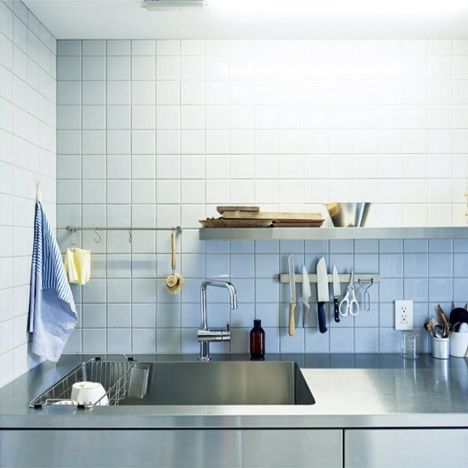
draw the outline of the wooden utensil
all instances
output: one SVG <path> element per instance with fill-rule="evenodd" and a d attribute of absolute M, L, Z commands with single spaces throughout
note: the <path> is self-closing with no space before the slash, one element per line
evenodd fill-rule
<path fill-rule="evenodd" d="M 182 289 L 184 285 L 184 279 L 181 273 L 176 273 L 176 231 L 172 231 L 171 234 L 171 272 L 166 279 L 166 288 L 169 293 L 173 295 L 178 294 Z"/>

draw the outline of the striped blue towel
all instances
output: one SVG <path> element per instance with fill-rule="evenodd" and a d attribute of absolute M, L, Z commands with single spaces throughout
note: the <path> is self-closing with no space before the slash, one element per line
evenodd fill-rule
<path fill-rule="evenodd" d="M 52 361 L 57 361 L 62 353 L 67 341 L 77 322 L 76 308 L 71 290 L 68 282 L 59 248 L 52 229 L 49 224 L 41 203 L 37 200 L 35 210 L 34 235 L 31 274 L 29 313 L 29 331 L 32 335 L 32 351 L 37 355 Z"/>

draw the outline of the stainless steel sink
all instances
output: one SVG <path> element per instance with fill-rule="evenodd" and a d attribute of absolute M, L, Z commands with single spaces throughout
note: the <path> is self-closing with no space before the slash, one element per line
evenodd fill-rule
<path fill-rule="evenodd" d="M 150 367 L 149 383 L 147 392 L 144 398 L 127 398 L 120 401 L 120 405 L 310 405 L 316 403 L 299 368 L 294 362 L 280 361 L 262 362 L 248 361 L 225 361 L 219 362 L 157 362 L 147 363 Z"/>

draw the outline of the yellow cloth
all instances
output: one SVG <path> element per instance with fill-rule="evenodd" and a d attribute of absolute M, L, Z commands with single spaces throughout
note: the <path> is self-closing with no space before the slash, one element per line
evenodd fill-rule
<path fill-rule="evenodd" d="M 90 280 L 91 266 L 91 251 L 77 248 L 68 248 L 65 255 L 64 263 L 69 282 L 75 284 L 84 285 Z"/>

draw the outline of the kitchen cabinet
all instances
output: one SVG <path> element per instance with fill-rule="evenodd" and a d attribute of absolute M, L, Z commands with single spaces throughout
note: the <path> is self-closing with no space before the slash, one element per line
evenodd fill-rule
<path fill-rule="evenodd" d="M 369 429 L 364 430 L 345 430 L 345 468 L 466 468 L 468 464 L 468 429 Z"/>
<path fill-rule="evenodd" d="M 155 430 L 103 430 L 65 430 L 0 430 L 0 467 L 43 468 L 129 467 L 138 468 L 150 467 L 157 468 L 221 468 L 225 467 L 234 468 L 342 468 L 342 431 L 333 429 L 307 430 L 286 429 L 282 430 L 167 430 L 163 429 Z"/>

